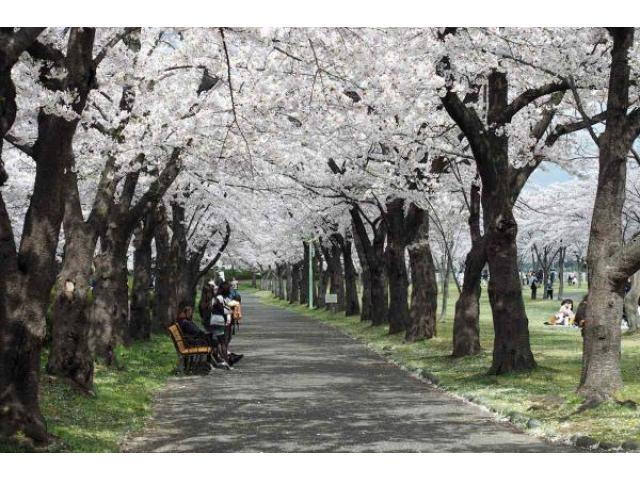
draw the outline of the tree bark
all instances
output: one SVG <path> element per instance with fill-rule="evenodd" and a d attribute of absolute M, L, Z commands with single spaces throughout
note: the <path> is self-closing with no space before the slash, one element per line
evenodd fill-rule
<path fill-rule="evenodd" d="M 286 273 L 286 269 L 284 264 L 276 264 L 277 282 L 277 298 L 281 300 L 285 300 L 285 284 L 284 277 Z"/>
<path fill-rule="evenodd" d="M 103 358 L 109 366 L 113 362 L 113 351 L 119 343 L 129 344 L 129 307 L 127 253 L 133 231 L 137 224 L 150 212 L 154 210 L 179 173 L 181 167 L 180 156 L 183 148 L 174 147 L 165 167 L 135 204 L 132 203 L 138 182 L 140 171 L 134 170 L 126 175 L 123 187 L 117 202 L 113 199 L 108 209 L 107 229 L 100 235 L 100 254 L 95 258 L 97 283 L 95 288 L 90 333 L 90 347 L 95 357 Z M 145 155 L 139 154 L 135 161 L 142 163 Z M 190 139 L 185 144 L 190 145 Z"/>
<path fill-rule="evenodd" d="M 449 297 L 449 279 L 451 275 L 450 262 L 447 254 L 445 251 L 443 258 L 443 266 L 442 291 L 442 301 L 441 310 L 439 316 L 438 321 L 443 322 L 446 320 L 448 297 Z"/>
<path fill-rule="evenodd" d="M 290 304 L 299 303 L 300 299 L 300 286 L 301 268 L 300 261 L 291 265 L 291 285 L 289 301 Z"/>
<path fill-rule="evenodd" d="M 372 311 L 371 282 L 371 278 L 369 266 L 367 259 L 364 245 L 363 245 L 359 235 L 355 233 L 355 227 L 353 237 L 357 255 L 360 261 L 361 273 L 362 296 L 361 299 L 361 321 L 367 322 L 372 320 L 373 316 Z"/>
<path fill-rule="evenodd" d="M 317 276 L 318 276 L 316 284 L 318 285 L 316 302 L 317 308 L 321 309 L 326 307 L 325 299 L 325 295 L 327 291 L 329 280 L 329 272 L 328 268 L 324 268 L 324 262 L 322 253 L 322 249 L 319 242 L 316 242 L 315 251 L 317 270 Z"/>
<path fill-rule="evenodd" d="M 355 239 L 359 242 L 361 248 L 357 250 L 363 270 L 367 270 L 368 281 L 363 277 L 363 304 L 370 305 L 370 318 L 373 325 L 382 325 L 388 322 L 388 311 L 389 307 L 388 300 L 387 276 L 384 252 L 384 246 L 387 233 L 386 225 L 381 218 L 370 224 L 373 231 L 373 238 L 370 240 L 360 212 L 354 206 L 350 211 Z"/>
<path fill-rule="evenodd" d="M 405 339 L 409 342 L 413 342 L 434 337 L 437 333 L 436 321 L 437 303 L 437 283 L 434 263 L 429 243 L 429 216 L 424 210 L 420 209 L 417 213 L 415 236 L 409 240 L 408 250 L 410 261 L 412 284 L 411 305 L 409 315 L 409 324 L 407 328 Z"/>
<path fill-rule="evenodd" d="M 164 331 L 175 320 L 178 305 L 175 302 L 175 298 L 172 292 L 172 282 L 175 277 L 174 266 L 171 253 L 171 236 L 169 232 L 169 227 L 166 215 L 166 207 L 161 203 L 155 211 L 156 221 L 156 226 L 154 233 L 156 252 L 156 258 L 154 275 L 155 279 L 154 284 L 154 298 L 152 330 L 157 333 Z"/>
<path fill-rule="evenodd" d="M 623 243 L 621 219 L 625 196 L 627 156 L 634 139 L 627 128 L 627 113 L 629 102 L 630 67 L 628 55 L 633 44 L 634 28 L 611 28 L 610 32 L 613 37 L 613 46 L 608 95 L 606 127 L 599 140 L 599 171 L 597 191 L 593 210 L 587 258 L 589 269 L 589 290 L 585 318 L 582 373 L 578 393 L 584 397 L 587 404 L 599 403 L 611 397 L 622 385 L 620 366 L 621 342 L 620 320 L 623 310 L 624 288 L 626 280 L 624 275 L 612 277 L 612 268 Z"/>
<path fill-rule="evenodd" d="M 90 331 L 90 347 L 94 357 L 103 359 L 110 366 L 114 360 L 114 352 L 117 345 L 122 344 L 129 345 L 128 324 L 129 305 L 128 282 L 127 253 L 130 241 L 130 230 L 122 221 L 117 223 L 111 222 L 106 234 L 101 237 L 100 246 L 100 253 L 95 257 L 96 273 L 96 284 L 94 288 L 94 298 Z"/>
<path fill-rule="evenodd" d="M 357 289 L 357 273 L 353 262 L 352 249 L 352 244 L 351 239 L 343 239 L 340 243 L 344 265 L 345 295 L 345 315 L 348 316 L 359 315 L 360 311 Z"/>
<path fill-rule="evenodd" d="M 481 349 L 479 336 L 480 332 L 479 323 L 480 310 L 481 280 L 482 271 L 486 263 L 486 252 L 484 240 L 480 230 L 480 187 L 473 183 L 470 190 L 469 211 L 468 221 L 472 246 L 466 257 L 462 290 L 455 306 L 453 333 L 453 357 L 461 357 L 473 355 L 480 353 Z"/>
<path fill-rule="evenodd" d="M 309 246 L 308 242 L 303 242 L 303 248 L 304 256 L 302 261 L 301 270 L 301 276 L 300 299 L 300 303 L 308 305 L 309 303 Z"/>
<path fill-rule="evenodd" d="M 388 226 L 387 237 L 387 245 L 385 251 L 386 268 L 389 284 L 389 335 L 405 331 L 409 322 L 408 291 L 408 279 L 405 258 L 405 245 L 406 241 L 404 223 L 404 199 L 394 199 L 387 203 L 387 211 L 385 218 Z"/>
<path fill-rule="evenodd" d="M 134 233 L 134 237 L 133 244 L 135 249 L 134 254 L 134 261 L 133 280 L 131 292 L 130 325 L 130 338 L 133 340 L 149 340 L 151 333 L 151 317 L 149 292 L 152 280 L 152 252 L 151 245 L 155 228 L 154 218 L 156 213 L 150 212 L 146 217 L 142 225 L 138 227 Z"/>
<path fill-rule="evenodd" d="M 55 256 L 64 209 L 65 174 L 71 171 L 73 164 L 73 141 L 78 119 L 69 120 L 41 111 L 38 115 L 38 136 L 33 148 L 33 156 L 36 163 L 36 176 L 19 248 L 16 252 L 10 221 L 0 193 L 0 435 L 10 436 L 19 430 L 38 443 L 46 443 L 48 439 L 46 424 L 39 407 L 39 379 L 41 346 L 45 335 L 45 317 L 56 272 Z M 67 52 L 64 62 L 67 72 L 62 89 L 77 92 L 77 98 L 72 108 L 78 116 L 83 110 L 94 77 L 92 55 L 95 30 L 72 28 L 69 35 Z M 36 30 L 22 29 L 15 33 L 10 45 L 3 44 L 0 48 L 0 89 L 8 90 L 9 98 L 3 99 L 0 115 L 3 130 L 7 127 L 7 119 L 12 120 L 12 104 L 10 71 L 19 54 L 12 60 L 7 54 L 7 48 L 14 48 L 22 32 Z M 19 53 L 32 44 L 37 35 L 31 35 Z M 6 174 L 0 163 L 0 185 L 6 181 Z"/>

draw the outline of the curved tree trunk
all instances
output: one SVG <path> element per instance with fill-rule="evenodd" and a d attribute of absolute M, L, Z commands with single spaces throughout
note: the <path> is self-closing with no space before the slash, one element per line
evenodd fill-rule
<path fill-rule="evenodd" d="M 460 296 L 456 303 L 453 330 L 453 357 L 461 357 L 478 354 L 481 350 L 479 335 L 480 335 L 479 321 L 480 311 L 481 279 L 482 271 L 486 263 L 486 253 L 484 239 L 481 237 L 472 243 L 472 247 L 466 257 L 464 275 L 464 279 Z"/>
<path fill-rule="evenodd" d="M 480 223 L 480 187 L 475 183 L 471 185 L 469 199 L 469 215 L 468 222 L 472 246 L 466 257 L 462 290 L 455 306 L 453 333 L 453 357 L 461 357 L 478 354 L 481 350 L 479 321 L 480 311 L 481 279 L 482 271 L 486 263 L 486 251 L 484 238 L 481 234 Z"/>
<path fill-rule="evenodd" d="M 410 261 L 412 284 L 411 305 L 409 313 L 409 320 L 405 340 L 413 342 L 434 337 L 437 333 L 436 324 L 437 300 L 437 283 L 434 263 L 429 243 L 429 217 L 422 209 L 416 222 L 417 226 L 416 233 L 408 247 Z"/>
<path fill-rule="evenodd" d="M 624 289 L 627 275 L 619 271 L 619 255 L 623 247 L 623 240 L 621 218 L 624 204 L 627 163 L 627 156 L 635 138 L 629 134 L 628 119 L 630 73 L 629 52 L 633 45 L 634 28 L 612 28 L 608 30 L 613 37 L 612 57 L 609 84 L 606 127 L 599 140 L 599 168 L 598 183 L 592 218 L 590 236 L 587 256 L 589 288 L 585 317 L 582 372 L 578 393 L 585 397 L 586 404 L 595 404 L 612 397 L 617 390 L 623 386 L 620 368 L 621 338 L 620 319 L 623 311 Z"/>

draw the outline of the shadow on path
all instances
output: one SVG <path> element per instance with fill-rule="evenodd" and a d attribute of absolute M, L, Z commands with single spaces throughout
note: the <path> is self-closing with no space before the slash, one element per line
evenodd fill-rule
<path fill-rule="evenodd" d="M 244 319 L 239 333 L 232 342 L 232 351 L 246 355 L 232 372 L 217 370 L 208 376 L 172 378 L 154 402 L 153 417 L 146 430 L 128 439 L 123 447 L 124 451 L 151 452 L 550 452 L 561 450 L 517 431 L 509 424 L 497 423 L 490 414 L 441 392 L 392 365 L 360 344 L 332 328 L 289 311 L 261 304 L 254 296 L 246 295 L 243 304 Z"/>

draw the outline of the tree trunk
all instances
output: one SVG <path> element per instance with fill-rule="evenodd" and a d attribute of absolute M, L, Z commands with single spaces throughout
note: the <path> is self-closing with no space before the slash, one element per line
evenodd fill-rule
<path fill-rule="evenodd" d="M 52 340 L 46 370 L 49 374 L 69 379 L 85 391 L 91 391 L 93 387 L 93 376 L 94 362 L 89 348 L 90 304 L 89 300 L 91 267 L 97 239 L 94 231 L 80 219 L 80 223 L 69 228 L 72 234 L 65 234 L 66 239 L 62 269 L 58 277 L 56 298 L 52 312 L 51 336 Z M 67 281 L 72 282 L 75 290 L 65 295 L 64 288 Z"/>
<path fill-rule="evenodd" d="M 332 234 L 330 241 L 330 247 L 323 247 L 323 253 L 328 264 L 329 286 L 329 292 L 337 295 L 337 302 L 335 305 L 335 312 L 341 312 L 345 310 L 345 291 L 344 276 L 341 258 L 341 250 L 339 245 L 343 240 L 341 234 Z M 329 309 L 329 304 L 324 307 Z"/>
<path fill-rule="evenodd" d="M 362 296 L 361 305 L 362 305 L 361 312 L 361 320 L 366 322 L 371 321 L 373 316 L 372 313 L 371 280 L 369 265 L 367 259 L 364 245 L 363 245 L 359 235 L 355 231 L 355 226 L 353 235 L 354 243 L 356 248 L 356 252 L 360 261 L 361 273 Z"/>
<path fill-rule="evenodd" d="M 340 245 L 344 262 L 345 295 L 345 316 L 359 315 L 360 311 L 357 290 L 357 273 L 353 262 L 352 251 L 352 242 L 348 239 L 344 239 Z"/>
<path fill-rule="evenodd" d="M 449 281 L 451 273 L 450 264 L 447 253 L 445 253 L 443 259 L 443 266 L 444 272 L 442 280 L 442 302 L 441 309 L 438 321 L 443 322 L 446 320 L 448 298 L 449 296 Z"/>
<path fill-rule="evenodd" d="M 624 309 L 629 329 L 629 332 L 635 331 L 639 329 L 640 317 L 638 313 L 638 307 L 640 299 L 640 271 L 634 274 L 631 278 L 631 284 L 630 289 L 627 293 L 624 300 Z"/>
<path fill-rule="evenodd" d="M 155 227 L 154 220 L 154 214 L 152 211 L 145 220 L 144 224 L 135 231 L 133 243 L 135 248 L 134 255 L 134 261 L 133 282 L 131 291 L 130 336 L 132 340 L 149 340 L 151 333 L 151 322 L 150 300 L 149 295 L 152 279 L 152 255 L 151 244 Z"/>
<path fill-rule="evenodd" d="M 157 333 L 162 332 L 175 320 L 177 313 L 177 306 L 172 290 L 173 279 L 175 278 L 174 266 L 171 253 L 171 240 L 166 215 L 166 207 L 163 205 L 159 205 L 155 212 L 156 218 L 156 226 L 154 230 L 154 234 L 156 250 L 156 258 L 154 276 L 154 292 L 153 313 L 152 330 Z"/>
<path fill-rule="evenodd" d="M 90 332 L 90 346 L 95 358 L 103 358 L 108 366 L 114 362 L 114 350 L 118 344 L 129 344 L 128 323 L 129 306 L 128 285 L 127 252 L 130 241 L 130 237 L 126 228 L 118 225 L 111 224 L 106 235 L 101 237 L 101 251 L 95 258 L 96 272 L 96 285 L 94 289 L 94 299 Z"/>
<path fill-rule="evenodd" d="M 61 118 L 40 113 L 38 120 L 38 139 L 34 147 L 36 163 L 36 177 L 18 253 L 13 252 L 10 258 L 3 258 L 0 267 L 1 286 L 0 298 L 0 434 L 10 436 L 19 430 L 38 443 L 45 443 L 48 439 L 45 421 L 39 408 L 39 391 L 40 353 L 46 330 L 45 320 L 56 271 L 55 256 L 64 209 L 64 199 L 65 171 L 71 168 L 73 155 L 72 142 L 77 122 L 68 122 Z M 13 233 L 3 217 L 0 238 L 13 246 Z M 4 203 L 0 201 L 0 213 L 6 213 Z"/>
<path fill-rule="evenodd" d="M 473 355 L 480 353 L 481 349 L 479 336 L 480 332 L 479 325 L 481 285 L 481 277 L 486 261 L 486 252 L 484 238 L 481 234 L 480 225 L 480 187 L 476 184 L 472 184 L 470 191 L 469 216 L 468 221 L 472 246 L 466 257 L 462 290 L 455 306 L 453 333 L 453 357 L 461 357 Z"/>
<path fill-rule="evenodd" d="M 71 28 L 68 38 L 68 45 L 64 65 L 67 70 L 62 90 L 75 92 L 76 96 L 72 108 L 77 117 L 71 120 L 39 111 L 38 117 L 38 136 L 32 150 L 36 166 L 36 176 L 19 248 L 16 252 L 10 221 L 0 193 L 0 435 L 9 436 L 19 430 L 38 443 L 46 443 L 48 439 L 45 421 L 40 411 L 38 389 L 41 346 L 46 332 L 45 317 L 56 272 L 55 256 L 64 210 L 65 173 L 70 173 L 73 165 L 73 138 L 89 92 L 92 87 L 93 49 L 95 30 Z M 4 40 L 0 55 L 0 92 L 3 96 L 0 108 L 0 119 L 3 138 L 15 115 L 15 90 L 11 81 L 11 69 L 21 53 L 34 41 L 41 29 L 22 29 L 12 33 L 11 41 Z M 0 158 L 0 186 L 6 181 L 6 175 Z"/>
<path fill-rule="evenodd" d="M 528 324 L 517 267 L 517 248 L 516 244 L 517 226 L 509 204 L 502 212 L 490 225 L 486 240 L 487 244 L 487 258 L 490 272 L 490 276 L 488 288 L 489 298 L 492 310 L 495 334 L 494 343 L 493 360 L 490 373 L 499 374 L 533 369 L 536 365 L 530 347 Z"/>
<path fill-rule="evenodd" d="M 405 259 L 405 241 L 406 243 L 404 224 L 404 199 L 395 199 L 387 203 L 387 210 L 386 219 L 388 226 L 388 233 L 387 246 L 385 252 L 386 268 L 389 285 L 389 335 L 406 331 L 409 320 L 408 293 L 408 280 Z"/>
<path fill-rule="evenodd" d="M 308 305 L 309 303 L 309 245 L 307 242 L 303 242 L 303 248 L 304 256 L 302 261 L 301 270 L 301 276 L 300 299 L 300 303 Z"/>
<path fill-rule="evenodd" d="M 410 262 L 412 284 L 411 305 L 409 315 L 409 324 L 407 328 L 405 339 L 410 342 L 436 337 L 437 285 L 434 263 L 429 243 L 429 217 L 422 209 L 417 222 L 416 233 L 408 247 Z"/>
<path fill-rule="evenodd" d="M 301 262 L 298 262 L 290 266 L 291 272 L 291 284 L 289 302 L 290 304 L 299 303 L 300 299 L 300 292 Z"/>
<path fill-rule="evenodd" d="M 318 276 L 317 282 L 316 282 L 318 286 L 316 304 L 318 309 L 325 308 L 326 304 L 325 299 L 325 295 L 327 291 L 329 280 L 329 269 L 324 267 L 324 263 L 322 253 L 322 249 L 318 242 L 316 245 L 315 251 Z"/>
<path fill-rule="evenodd" d="M 559 302 L 563 300 L 564 292 L 564 267 L 566 252 L 566 247 L 561 246 L 559 253 L 559 281 L 558 298 Z"/>
<path fill-rule="evenodd" d="M 277 291 L 277 298 L 281 300 L 285 300 L 286 293 L 285 290 L 285 282 L 284 277 L 286 274 L 286 265 L 282 264 L 276 264 L 276 270 L 278 278 Z"/>
<path fill-rule="evenodd" d="M 584 397 L 587 404 L 598 403 L 611 397 L 622 385 L 620 366 L 621 342 L 620 320 L 623 310 L 625 277 L 612 277 L 617 255 L 622 249 L 623 243 L 621 219 L 625 196 L 627 155 L 634 139 L 630 137 L 627 125 L 627 117 L 630 75 L 629 52 L 633 44 L 634 28 L 613 28 L 609 30 L 613 38 L 612 58 L 609 83 L 606 127 L 599 140 L 599 171 L 597 191 L 593 210 L 587 258 L 589 286 L 588 300 L 585 315 L 582 374 L 578 393 Z"/>
<path fill-rule="evenodd" d="M 256 289 L 257 287 L 257 276 L 255 271 L 252 271 L 251 284 L 251 288 Z"/>
<path fill-rule="evenodd" d="M 480 332 L 479 325 L 481 286 L 481 277 L 486 261 L 486 255 L 484 238 L 480 238 L 472 244 L 472 248 L 467 255 L 465 263 L 464 279 L 460 296 L 455 305 L 455 311 L 453 333 L 453 357 L 461 357 L 479 354 L 481 349 L 479 336 Z"/>
<path fill-rule="evenodd" d="M 482 178 L 482 203 L 485 229 L 487 254 L 490 276 L 488 290 L 492 311 L 495 335 L 494 342 L 493 360 L 489 373 L 500 374 L 534 369 L 536 365 L 530 346 L 528 324 L 517 265 L 517 224 L 513 215 L 513 204 L 519 192 L 518 187 L 514 186 L 520 174 L 509 165 L 508 138 L 498 132 L 491 131 L 488 156 L 492 159 L 493 168 L 489 169 L 481 162 L 478 167 Z M 489 76 L 489 103 L 488 120 L 489 124 L 507 106 L 508 88 L 506 73 L 494 71 Z"/>

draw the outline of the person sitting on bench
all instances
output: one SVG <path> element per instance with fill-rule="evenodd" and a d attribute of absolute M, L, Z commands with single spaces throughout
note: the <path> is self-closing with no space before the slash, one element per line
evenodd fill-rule
<path fill-rule="evenodd" d="M 198 346 L 210 346 L 212 350 L 211 362 L 212 366 L 216 367 L 229 368 L 228 364 L 224 360 L 218 353 L 219 349 L 215 338 L 199 328 L 193 321 L 193 308 L 188 302 L 181 302 L 180 309 L 176 322 L 179 326 L 187 346 L 191 347 Z"/>

